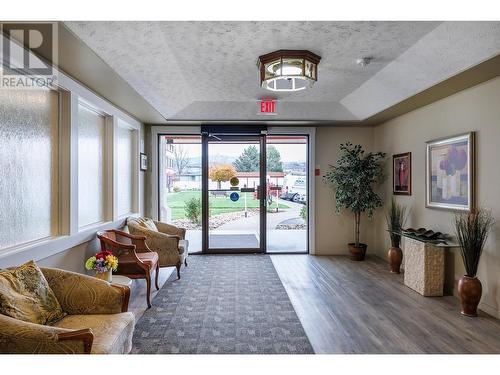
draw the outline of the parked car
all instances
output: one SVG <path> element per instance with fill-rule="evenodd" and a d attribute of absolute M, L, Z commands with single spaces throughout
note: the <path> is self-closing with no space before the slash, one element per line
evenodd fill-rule
<path fill-rule="evenodd" d="M 299 193 L 295 193 L 295 195 L 293 197 L 292 201 L 296 203 L 306 204 L 307 200 L 306 194 Z"/>
<path fill-rule="evenodd" d="M 283 193 L 280 197 L 281 199 L 286 200 L 293 201 L 294 197 L 298 194 L 297 193 L 287 192 L 285 193 Z"/>

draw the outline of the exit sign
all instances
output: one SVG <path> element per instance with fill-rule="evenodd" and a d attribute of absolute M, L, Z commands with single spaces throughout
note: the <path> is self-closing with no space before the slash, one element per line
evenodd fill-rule
<path fill-rule="evenodd" d="M 262 114 L 276 114 L 276 100 L 272 99 L 261 99 L 259 103 L 259 113 Z"/>

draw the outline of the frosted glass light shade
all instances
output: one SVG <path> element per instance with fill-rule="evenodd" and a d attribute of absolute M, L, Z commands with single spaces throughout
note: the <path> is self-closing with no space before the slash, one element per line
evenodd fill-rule
<path fill-rule="evenodd" d="M 117 166 L 117 178 L 118 184 L 116 188 L 118 201 L 117 204 L 118 215 L 124 215 L 133 212 L 133 177 L 134 159 L 133 155 L 135 148 L 134 143 L 135 138 L 133 130 L 119 126 L 117 129 Z"/>
<path fill-rule="evenodd" d="M 58 234 L 58 94 L 48 90 L 0 90 L 0 249 L 25 243 L 56 235 Z"/>
<path fill-rule="evenodd" d="M 83 105 L 79 105 L 78 112 L 78 225 L 80 227 L 99 222 L 104 221 L 105 217 L 105 172 L 105 117 L 90 109 Z"/>

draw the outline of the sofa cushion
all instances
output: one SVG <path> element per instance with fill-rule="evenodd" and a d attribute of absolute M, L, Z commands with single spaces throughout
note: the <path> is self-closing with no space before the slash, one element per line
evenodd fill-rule
<path fill-rule="evenodd" d="M 130 312 L 117 314 L 77 315 L 68 315 L 53 325 L 57 327 L 75 330 L 87 328 L 92 330 L 94 337 L 91 353 L 96 354 L 125 354 L 129 353 L 132 347 L 132 340 L 135 324 L 135 319 L 134 314 Z"/>
<path fill-rule="evenodd" d="M 13 318 L 32 323 L 45 325 L 54 323 L 64 317 L 65 315 L 58 301 L 43 274 L 34 261 L 31 261 L 16 268 L 8 269 L 0 271 L 0 313 Z"/>

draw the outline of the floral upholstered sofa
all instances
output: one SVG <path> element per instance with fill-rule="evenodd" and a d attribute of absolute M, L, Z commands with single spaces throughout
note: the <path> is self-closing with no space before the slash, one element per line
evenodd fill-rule
<path fill-rule="evenodd" d="M 57 309 L 63 310 L 58 320 L 50 324 L 39 324 L 14 318 L 0 313 L 0 353 L 23 353 L 28 354 L 43 353 L 47 354 L 56 353 L 73 353 L 118 354 L 130 352 L 135 324 L 135 318 L 133 313 L 127 312 L 130 293 L 130 289 L 126 286 L 111 284 L 93 277 L 58 269 L 43 268 L 38 269 L 43 273 L 44 279 L 40 284 L 47 283 L 58 302 Z M 11 293 L 11 309 L 17 295 L 20 303 L 25 303 L 19 291 Z M 0 302 L 6 304 L 4 295 L 9 293 L 9 282 L 3 284 L 3 297 Z M 34 287 L 39 294 L 41 287 L 36 286 Z M 11 282 L 14 289 L 16 282 L 14 278 Z M 42 290 L 41 294 L 48 294 Z M 51 309 L 45 309 L 50 313 Z"/>

